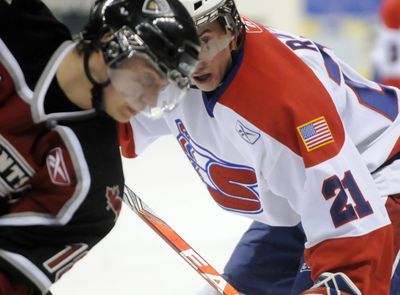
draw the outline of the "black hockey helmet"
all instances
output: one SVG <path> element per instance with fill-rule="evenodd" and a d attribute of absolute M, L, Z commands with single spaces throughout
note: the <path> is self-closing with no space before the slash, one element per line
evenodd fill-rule
<path fill-rule="evenodd" d="M 200 48 L 195 25 L 190 15 L 182 4 L 177 0 L 97 0 L 92 9 L 89 22 L 81 34 L 83 50 L 94 50 L 101 49 L 107 64 L 110 68 L 117 67 L 119 63 L 137 53 L 146 54 L 159 71 L 182 88 L 187 87 L 190 81 L 190 77 L 195 69 Z"/>

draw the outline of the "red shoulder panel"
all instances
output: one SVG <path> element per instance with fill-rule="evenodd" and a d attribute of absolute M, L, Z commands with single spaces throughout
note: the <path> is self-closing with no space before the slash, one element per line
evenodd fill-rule
<path fill-rule="evenodd" d="M 232 109 L 262 130 L 303 158 L 306 167 L 313 166 L 334 156 L 340 151 L 344 141 L 344 132 L 342 123 L 332 99 L 327 91 L 309 67 L 285 45 L 269 32 L 264 30 L 257 34 L 247 34 L 243 60 L 237 74 L 221 99 L 220 103 Z M 324 134 L 333 137 L 328 140 L 322 139 L 318 133 L 315 141 L 322 140 L 322 145 L 306 142 L 313 131 L 315 122 L 321 117 L 329 129 Z"/>

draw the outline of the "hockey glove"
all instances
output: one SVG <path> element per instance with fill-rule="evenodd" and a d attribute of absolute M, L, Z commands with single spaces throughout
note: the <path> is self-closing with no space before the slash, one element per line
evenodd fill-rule
<path fill-rule="evenodd" d="M 312 287 L 301 294 L 302 295 L 334 295 L 332 294 L 339 295 L 362 295 L 361 291 L 357 287 L 351 280 L 348 276 L 343 273 L 329 273 L 327 272 L 320 275 Z"/>

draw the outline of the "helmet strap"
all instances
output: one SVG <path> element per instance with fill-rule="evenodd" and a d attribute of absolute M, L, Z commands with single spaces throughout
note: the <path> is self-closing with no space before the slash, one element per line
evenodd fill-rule
<path fill-rule="evenodd" d="M 231 51 L 231 55 L 234 62 L 236 60 L 238 55 L 242 48 L 243 48 L 246 37 L 246 31 L 244 27 L 243 27 L 239 33 L 240 34 L 236 37 L 237 41 L 236 39 L 237 44 L 236 45 L 236 49 L 235 49 Z"/>
<path fill-rule="evenodd" d="M 110 80 L 108 79 L 102 82 L 97 82 L 92 75 L 89 68 L 89 59 L 91 52 L 90 50 L 84 50 L 83 55 L 84 70 L 87 77 L 90 82 L 91 82 L 92 86 L 91 90 L 92 98 L 91 97 L 93 107 L 96 111 L 99 114 L 108 116 L 105 111 L 104 103 L 103 98 L 103 90 L 106 86 L 110 84 Z"/>

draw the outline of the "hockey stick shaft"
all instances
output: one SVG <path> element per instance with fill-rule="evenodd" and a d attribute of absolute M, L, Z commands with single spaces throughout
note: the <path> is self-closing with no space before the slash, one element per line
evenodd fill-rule
<path fill-rule="evenodd" d="M 165 222 L 156 215 L 129 187 L 125 186 L 124 198 L 123 199 L 126 204 L 148 225 L 172 248 L 193 268 L 213 287 L 222 295 L 239 295 L 240 293 L 231 285 L 210 265 L 183 239 Z"/>

